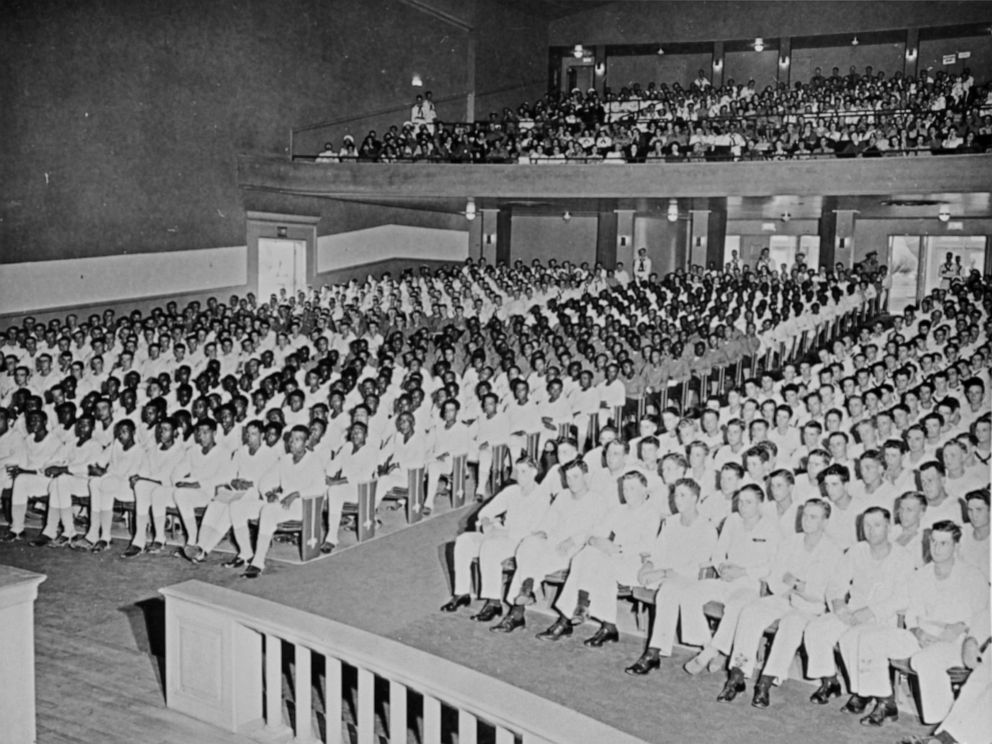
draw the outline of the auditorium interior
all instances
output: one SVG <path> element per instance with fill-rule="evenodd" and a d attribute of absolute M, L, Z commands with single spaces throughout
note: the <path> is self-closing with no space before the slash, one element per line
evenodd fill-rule
<path fill-rule="evenodd" d="M 6 0 L 0 10 L 0 583 L 0 744 L 310 742 L 361 744 L 637 744 L 651 741 L 992 743 L 988 530 L 992 267 L 992 2 L 985 0 L 851 2 L 766 0 Z M 651 513 L 650 545 L 665 543 L 666 526 L 710 503 L 714 557 L 756 491 L 760 522 L 775 525 L 763 574 L 705 555 L 687 580 L 645 548 L 633 570 L 618 555 L 637 526 L 627 484 Z M 850 620 L 863 588 L 845 567 L 888 546 L 906 565 L 889 620 Z M 611 501 L 583 529 L 548 520 L 588 489 Z M 530 493 L 549 500 L 516 541 L 493 559 Z M 668 586 L 680 616 L 673 650 L 655 647 Z M 825 646 L 831 672 L 814 673 L 815 632 L 835 615 L 846 618 Z M 699 606 L 700 644 L 682 583 L 724 585 Z M 944 603 L 925 596 L 953 566 L 960 596 Z M 780 539 L 776 475 L 796 494 Z M 835 526 L 847 494 L 864 504 L 842 538 Z M 271 467 L 249 478 L 236 463 L 272 448 Z M 904 495 L 930 509 L 911 536 Z M 602 598 L 588 565 L 609 566 L 607 610 Z M 806 555 L 814 537 L 834 551 L 821 567 Z M 810 572 L 776 577 L 778 561 L 795 561 Z M 872 497 L 873 467 L 890 500 Z M 889 539 L 865 526 L 880 514 Z M 740 490 L 720 485 L 729 466 Z M 499 597 L 484 592 L 491 567 Z"/>

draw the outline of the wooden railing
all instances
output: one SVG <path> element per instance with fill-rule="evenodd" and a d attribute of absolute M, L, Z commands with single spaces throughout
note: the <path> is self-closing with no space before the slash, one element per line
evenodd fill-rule
<path fill-rule="evenodd" d="M 565 707 L 461 665 L 339 622 L 199 581 L 190 581 L 160 590 L 166 599 L 166 686 L 168 707 L 245 736 L 293 732 L 296 741 L 343 742 L 345 722 L 355 727 L 359 744 L 377 743 L 376 713 L 384 710 L 383 725 L 390 744 L 405 744 L 408 740 L 408 701 L 412 695 L 422 697 L 422 713 L 415 733 L 422 744 L 438 744 L 456 729 L 459 744 L 475 744 L 483 731 L 498 744 L 574 744 L 578 742 L 609 742 L 613 744 L 644 744 L 642 740 Z M 282 653 L 287 644 L 292 650 L 292 717 L 284 713 L 283 682 L 287 669 Z M 313 671 L 323 668 L 323 683 L 316 687 L 322 703 L 325 726 L 315 728 Z M 357 692 L 343 682 L 345 667 L 353 667 L 357 674 Z M 352 694 L 348 708 L 354 711 L 353 720 L 343 720 L 347 692 Z M 444 706 L 457 712 L 457 718 L 441 715 Z"/>
<path fill-rule="evenodd" d="M 46 576 L 8 566 L 0 566 L 0 652 L 0 742 L 34 743 L 36 739 L 35 666 L 34 641 L 34 606 L 39 584 L 46 580 Z"/>

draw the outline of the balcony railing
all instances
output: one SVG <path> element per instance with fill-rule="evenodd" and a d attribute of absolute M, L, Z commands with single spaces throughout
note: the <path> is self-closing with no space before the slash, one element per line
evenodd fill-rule
<path fill-rule="evenodd" d="M 373 744 L 384 727 L 390 744 L 407 744 L 409 702 L 423 706 L 416 738 L 423 744 L 438 744 L 457 729 L 459 744 L 474 744 L 479 738 L 494 739 L 497 744 L 574 744 L 578 742 L 608 742 L 612 744 L 645 744 L 642 740 L 531 693 L 458 664 L 365 631 L 263 599 L 197 581 L 190 581 L 160 590 L 166 598 L 166 678 L 168 707 L 245 736 L 293 733 L 295 741 L 338 743 L 351 740 L 344 737 L 346 702 L 355 715 L 347 723 L 356 727 L 358 744 Z M 289 673 L 290 704 L 284 698 L 284 678 Z M 454 709 L 456 716 L 442 715 L 442 708 Z M 377 732 L 376 715 L 381 711 L 382 727 Z"/>

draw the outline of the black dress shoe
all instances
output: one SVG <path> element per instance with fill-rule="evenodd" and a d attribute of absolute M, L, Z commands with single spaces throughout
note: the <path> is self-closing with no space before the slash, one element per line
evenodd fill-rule
<path fill-rule="evenodd" d="M 767 708 L 770 703 L 770 689 L 773 684 L 774 680 L 771 676 L 761 675 L 758 681 L 755 685 L 752 702 L 752 706 L 758 708 Z"/>
<path fill-rule="evenodd" d="M 334 549 L 335 545 L 328 542 L 326 542 L 321 545 L 320 550 L 321 554 L 330 554 Z"/>
<path fill-rule="evenodd" d="M 106 551 L 110 546 L 108 541 L 104 540 L 98 540 L 93 546 L 90 550 L 90 552 L 95 553 Z"/>
<path fill-rule="evenodd" d="M 40 534 L 38 537 L 31 541 L 31 545 L 35 547 L 42 547 L 47 545 L 53 540 L 45 534 Z"/>
<path fill-rule="evenodd" d="M 137 556 L 143 554 L 143 548 L 139 547 L 135 545 L 131 544 L 121 553 L 120 557 L 124 559 L 129 559 Z"/>
<path fill-rule="evenodd" d="M 821 678 L 821 683 L 819 687 L 810 697 L 810 701 L 822 705 L 827 704 L 831 697 L 837 696 L 838 697 L 842 694 L 842 690 L 839 679 L 835 676 Z"/>
<path fill-rule="evenodd" d="M 841 709 L 842 711 L 853 714 L 859 714 L 863 713 L 871 699 L 857 694 L 852 694 L 847 702 Z"/>
<path fill-rule="evenodd" d="M 894 700 L 894 696 L 889 696 L 885 698 L 877 698 L 875 706 L 871 713 L 860 720 L 861 725 L 879 727 L 883 725 L 886 719 L 890 719 L 894 721 L 898 719 L 898 710 Z"/>
<path fill-rule="evenodd" d="M 503 613 L 503 608 L 501 603 L 496 600 L 489 599 L 478 614 L 472 616 L 472 619 L 481 622 L 489 622 L 497 617 L 501 617 Z"/>
<path fill-rule="evenodd" d="M 442 612 L 451 613 L 457 611 L 460 607 L 469 606 L 471 603 L 471 596 L 468 594 L 464 594 L 454 596 L 440 608 Z"/>
<path fill-rule="evenodd" d="M 1 540 L 4 542 L 14 543 L 23 541 L 25 539 L 23 531 L 19 533 L 10 532 Z"/>
<path fill-rule="evenodd" d="M 537 634 L 538 638 L 545 640 L 557 641 L 563 637 L 572 635 L 573 631 L 571 623 L 563 617 L 559 617 L 552 625 L 545 630 Z"/>
<path fill-rule="evenodd" d="M 145 552 L 149 554 L 156 554 L 162 552 L 164 548 L 164 544 L 158 541 L 154 541 L 145 547 Z"/>
<path fill-rule="evenodd" d="M 650 650 L 643 653 L 635 663 L 625 668 L 626 673 L 633 676 L 641 676 L 646 675 L 654 669 L 660 668 L 660 659 L 656 651 L 653 655 Z"/>
<path fill-rule="evenodd" d="M 743 692 L 746 688 L 745 678 L 741 669 L 737 667 L 731 668 L 729 676 L 721 692 L 717 697 L 717 701 L 726 702 L 733 701 L 739 693 Z"/>
<path fill-rule="evenodd" d="M 526 622 L 522 612 L 517 612 L 516 606 L 498 623 L 490 627 L 490 632 L 509 633 L 518 628 L 525 627 Z"/>
<path fill-rule="evenodd" d="M 255 579 L 262 573 L 262 569 L 256 566 L 249 565 L 245 571 L 243 572 L 242 577 L 248 579 Z"/>
<path fill-rule="evenodd" d="M 226 561 L 221 564 L 223 567 L 230 568 L 240 568 L 246 565 L 247 561 L 239 556 L 235 556 L 235 557 Z"/>
<path fill-rule="evenodd" d="M 584 641 L 584 645 L 595 648 L 601 647 L 606 643 L 611 642 L 615 643 L 619 641 L 619 635 L 618 630 L 615 625 L 604 623 L 594 635 Z"/>

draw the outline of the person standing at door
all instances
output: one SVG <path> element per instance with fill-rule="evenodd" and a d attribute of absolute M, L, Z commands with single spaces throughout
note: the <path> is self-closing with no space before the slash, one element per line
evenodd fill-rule
<path fill-rule="evenodd" d="M 647 250 L 644 246 L 638 249 L 638 255 L 634 263 L 634 270 L 633 270 L 635 281 L 639 283 L 646 283 L 652 271 L 652 261 L 647 255 Z"/>

